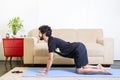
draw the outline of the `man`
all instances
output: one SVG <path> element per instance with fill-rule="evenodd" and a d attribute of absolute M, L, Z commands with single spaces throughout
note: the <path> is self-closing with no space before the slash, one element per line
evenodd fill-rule
<path fill-rule="evenodd" d="M 53 37 L 54 36 L 50 36 L 52 35 L 52 30 L 48 25 L 44 25 L 39 27 L 39 32 L 38 36 L 40 37 L 40 40 L 44 40 L 48 45 L 49 56 L 48 57 L 47 66 L 45 70 L 46 71 L 40 74 L 41 75 L 43 76 L 46 75 L 49 71 L 53 62 L 54 56 L 55 52 L 56 53 L 64 57 L 73 58 L 75 63 L 76 68 L 76 72 L 79 74 L 95 74 L 99 73 L 104 74 L 112 74 L 110 73 L 106 70 L 99 64 L 96 66 L 88 65 L 88 61 L 87 52 L 86 48 L 84 44 L 80 42 L 72 42 L 74 43 L 67 42 L 61 39 Z M 56 49 L 59 48 L 60 52 L 57 52 Z"/>

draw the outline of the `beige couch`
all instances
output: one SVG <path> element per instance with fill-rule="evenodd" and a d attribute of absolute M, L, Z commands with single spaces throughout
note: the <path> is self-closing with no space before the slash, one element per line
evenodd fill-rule
<path fill-rule="evenodd" d="M 103 34 L 103 30 L 101 29 L 53 29 L 53 36 L 57 37 L 70 42 L 83 42 L 86 46 L 88 54 L 89 64 L 100 64 L 98 63 L 103 64 L 113 64 L 114 48 L 114 42 L 112 38 L 104 38 Z M 38 31 L 37 29 L 35 29 L 31 30 L 28 34 L 28 37 L 24 39 L 24 64 L 46 64 L 48 56 L 48 49 L 47 44 L 43 41 L 41 41 L 37 39 Z M 60 56 L 56 54 L 55 55 L 55 56 L 53 64 L 74 64 L 74 60 L 69 58 L 65 58 Z"/>

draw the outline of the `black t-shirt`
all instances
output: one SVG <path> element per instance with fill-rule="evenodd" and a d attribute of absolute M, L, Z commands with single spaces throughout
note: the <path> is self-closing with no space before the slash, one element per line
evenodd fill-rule
<path fill-rule="evenodd" d="M 48 42 L 48 46 L 49 52 L 54 52 L 62 56 L 67 57 L 73 57 L 74 52 L 77 46 L 78 47 L 79 46 L 78 42 L 72 42 L 74 43 L 67 42 L 61 39 L 53 37 L 49 37 Z M 56 52 L 56 48 L 59 48 L 60 50 L 60 52 Z"/>

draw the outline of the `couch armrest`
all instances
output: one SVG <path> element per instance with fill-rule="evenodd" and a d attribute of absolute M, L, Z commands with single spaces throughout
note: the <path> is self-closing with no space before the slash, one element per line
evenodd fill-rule
<path fill-rule="evenodd" d="M 102 44 L 103 45 L 105 50 L 104 57 L 104 63 L 111 64 L 113 64 L 114 58 L 114 42 L 113 38 L 99 38 L 98 40 L 97 38 L 97 43 Z"/>
<path fill-rule="evenodd" d="M 104 38 L 104 45 L 106 53 L 105 51 L 105 58 L 104 56 L 105 63 L 108 62 L 106 63 L 113 64 L 114 58 L 114 42 L 113 38 Z"/>
<path fill-rule="evenodd" d="M 24 38 L 24 64 L 33 64 L 33 60 L 34 48 L 34 39 L 32 38 Z"/>

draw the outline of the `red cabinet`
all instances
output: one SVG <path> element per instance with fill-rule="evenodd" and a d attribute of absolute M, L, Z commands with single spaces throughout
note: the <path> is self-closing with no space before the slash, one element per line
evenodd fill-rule
<path fill-rule="evenodd" d="M 22 60 L 23 54 L 23 45 L 24 39 L 22 38 L 3 38 L 3 43 L 4 55 L 6 58 L 6 63 L 9 56 L 11 61 L 12 57 L 21 57 Z"/>

